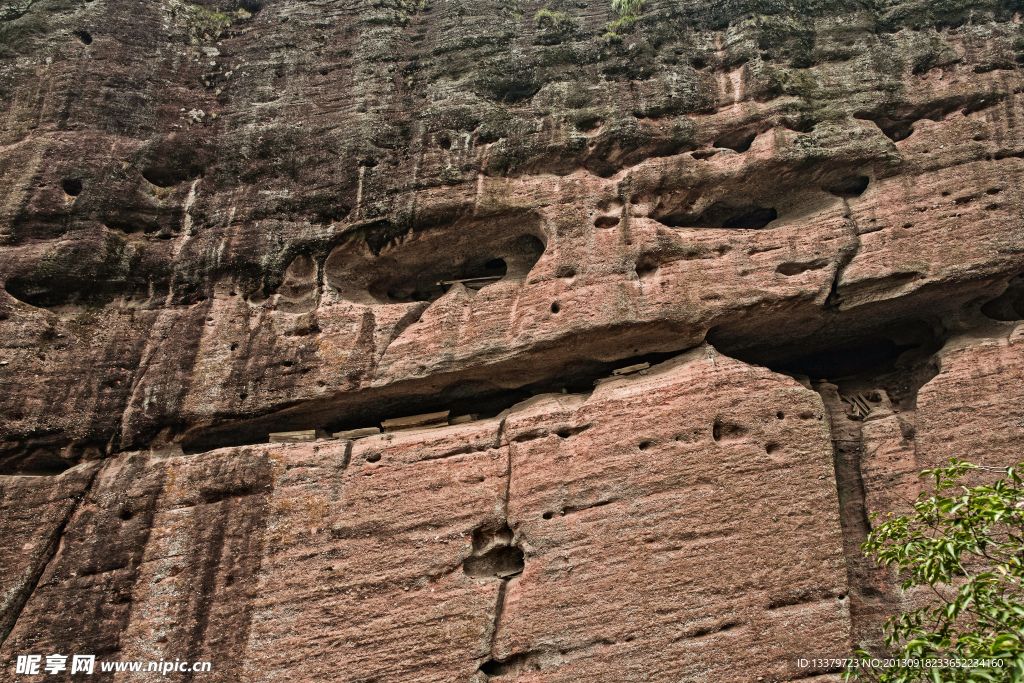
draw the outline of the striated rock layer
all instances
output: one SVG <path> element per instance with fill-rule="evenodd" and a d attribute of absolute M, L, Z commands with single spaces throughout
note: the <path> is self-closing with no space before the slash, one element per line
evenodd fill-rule
<path fill-rule="evenodd" d="M 843 657 L 859 646 L 881 652 L 880 623 L 916 599 L 859 555 L 872 513 L 905 512 L 921 488 L 917 472 L 956 456 L 998 465 L 1017 461 L 1023 426 L 1020 373 L 1024 286 L 1022 8 L 1009 0 L 765 3 L 752 0 L 648 0 L 636 17 L 621 19 L 605 1 L 437 0 L 427 2 L 0 0 L 0 558 L 0 667 L 11 672 L 18 654 L 92 653 L 104 660 L 210 660 L 211 673 L 170 675 L 185 680 L 485 681 L 837 680 L 836 669 L 797 666 L 797 658 Z M 456 424 L 358 439 L 268 444 L 270 433 L 378 427 L 386 419 L 447 410 Z M 98 678 L 157 680 L 161 675 L 97 674 Z"/>

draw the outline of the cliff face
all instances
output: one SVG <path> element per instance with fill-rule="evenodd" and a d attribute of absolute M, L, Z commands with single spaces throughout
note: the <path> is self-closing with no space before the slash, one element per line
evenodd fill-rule
<path fill-rule="evenodd" d="M 0 0 L 0 667 L 22 654 L 95 653 L 105 659 L 210 659 L 213 680 L 477 681 L 836 680 L 834 670 L 796 667 L 797 657 L 847 656 L 854 646 L 880 647 L 880 623 L 909 600 L 859 556 L 870 512 L 904 511 L 917 492 L 917 471 L 956 456 L 1002 465 L 1018 460 L 1024 417 L 1020 345 L 1024 316 L 1024 139 L 1021 134 L 1024 34 L 1017 2 L 797 2 L 649 0 L 635 20 L 622 20 L 602 1 L 429 0 L 128 2 L 124 0 Z M 446 409 L 473 422 L 359 439 L 268 445 L 270 432 L 376 426 L 386 419 Z"/>

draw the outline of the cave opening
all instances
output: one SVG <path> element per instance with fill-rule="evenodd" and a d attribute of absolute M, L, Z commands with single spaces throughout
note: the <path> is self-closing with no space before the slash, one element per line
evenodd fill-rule
<path fill-rule="evenodd" d="M 500 281 L 523 280 L 542 256 L 546 247 L 538 216 L 527 216 L 509 221 L 507 225 L 481 226 L 475 223 L 443 232 L 431 229 L 415 230 L 384 245 L 376 253 L 358 240 L 350 240 L 332 250 L 324 265 L 325 283 L 344 299 L 363 304 L 404 304 L 435 301 L 456 287 L 466 289 L 472 294 Z"/>
<path fill-rule="evenodd" d="M 453 286 L 460 284 L 468 289 L 477 291 L 490 284 L 504 279 L 508 272 L 506 261 L 502 258 L 492 258 L 486 257 L 472 259 L 461 267 L 448 272 L 444 275 L 404 283 L 381 294 L 377 291 L 377 297 L 389 303 L 407 303 L 415 301 L 432 301 L 441 297 Z"/>
<path fill-rule="evenodd" d="M 34 476 L 38 477 L 59 475 L 77 464 L 44 449 L 37 449 L 26 455 L 18 456 L 4 459 L 0 464 L 0 475 Z"/>
<path fill-rule="evenodd" d="M 900 344 L 888 337 L 877 337 L 861 341 L 849 343 L 811 352 L 774 363 L 770 366 L 774 370 L 792 374 L 802 374 L 814 379 L 832 379 L 859 375 L 870 372 L 881 372 L 894 369 L 896 362 L 904 352 L 920 348 L 920 343 Z"/>
<path fill-rule="evenodd" d="M 983 304 L 980 310 L 985 316 L 993 320 L 1006 322 L 1024 320 L 1024 276 L 1019 275 L 1010 280 L 1006 290 L 999 296 Z"/>
<path fill-rule="evenodd" d="M 866 190 L 870 182 L 870 178 L 865 175 L 853 175 L 838 180 L 824 187 L 824 189 L 831 194 L 844 198 L 853 198 L 862 195 Z"/>
<path fill-rule="evenodd" d="M 742 207 L 737 207 L 722 203 L 716 202 L 699 214 L 686 212 L 682 213 L 672 213 L 655 217 L 660 223 L 673 228 L 717 228 L 731 230 L 761 230 L 777 219 L 779 214 L 775 207 L 752 206 Z"/>

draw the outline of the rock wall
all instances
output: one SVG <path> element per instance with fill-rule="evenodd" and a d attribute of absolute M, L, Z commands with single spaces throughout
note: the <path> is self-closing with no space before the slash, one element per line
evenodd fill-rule
<path fill-rule="evenodd" d="M 435 0 L 127 2 L 123 0 L 0 0 L 0 601 L 0 666 L 11 671 L 17 654 L 94 653 L 103 660 L 211 660 L 214 671 L 180 680 L 486 681 L 837 680 L 836 670 L 797 667 L 797 657 L 842 657 L 858 646 L 880 651 L 880 622 L 914 600 L 859 555 L 872 512 L 904 512 L 919 490 L 917 472 L 954 456 L 1003 465 L 1019 459 L 1024 273 L 1021 6 L 1008 1 L 862 3 L 648 0 L 636 18 L 620 18 L 605 1 Z M 446 409 L 473 422 L 359 439 L 268 445 L 270 432 L 371 427 L 389 418 Z"/>

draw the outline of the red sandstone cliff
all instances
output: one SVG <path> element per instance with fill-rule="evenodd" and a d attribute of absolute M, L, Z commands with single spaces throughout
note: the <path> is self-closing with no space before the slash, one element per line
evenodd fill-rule
<path fill-rule="evenodd" d="M 1021 228 L 1024 29 L 1014 2 L 793 2 L 649 0 L 636 22 L 615 28 L 608 3 L 498 0 L 260 1 L 0 0 L 0 668 L 7 677 L 18 654 L 93 653 L 105 660 L 209 659 L 214 671 L 181 681 L 837 681 L 835 670 L 797 667 L 797 657 L 847 656 L 856 645 L 878 649 L 881 621 L 910 600 L 859 555 L 870 512 L 904 511 L 917 492 L 917 471 L 955 456 L 1001 465 L 1021 460 L 1024 233 Z M 384 419 L 443 410 L 477 419 L 440 428 L 306 443 L 267 443 L 270 432 L 378 427 Z"/>

